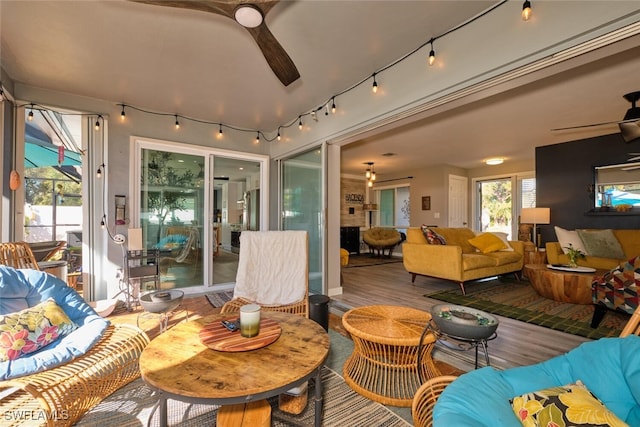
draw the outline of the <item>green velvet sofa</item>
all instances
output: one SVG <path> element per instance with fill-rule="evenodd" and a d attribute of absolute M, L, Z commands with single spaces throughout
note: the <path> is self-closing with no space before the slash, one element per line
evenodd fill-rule
<path fill-rule="evenodd" d="M 435 228 L 438 234 L 444 238 L 446 244 L 429 244 L 421 228 L 413 227 L 407 229 L 407 240 L 402 244 L 404 268 L 412 275 L 412 282 L 414 282 L 417 275 L 429 276 L 454 281 L 459 284 L 463 294 L 465 294 L 464 282 L 473 280 L 510 273 L 514 273 L 518 276 L 523 267 L 524 253 L 524 242 L 518 241 L 508 241 L 510 248 L 490 253 L 479 252 L 469 241 L 477 236 L 470 228 Z"/>

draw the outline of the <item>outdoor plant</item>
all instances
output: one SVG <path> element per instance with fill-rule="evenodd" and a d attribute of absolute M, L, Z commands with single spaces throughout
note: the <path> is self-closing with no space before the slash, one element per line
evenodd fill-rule
<path fill-rule="evenodd" d="M 577 260 L 580 259 L 585 258 L 585 254 L 579 249 L 573 247 L 571 243 L 570 243 L 568 247 L 564 247 L 567 251 L 566 253 L 569 259 L 569 266 L 574 268 L 577 267 Z"/>

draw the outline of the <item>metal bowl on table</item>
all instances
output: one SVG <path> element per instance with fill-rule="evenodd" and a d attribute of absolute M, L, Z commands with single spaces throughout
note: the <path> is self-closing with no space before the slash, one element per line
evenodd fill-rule
<path fill-rule="evenodd" d="M 179 290 L 161 290 L 148 293 L 140 296 L 140 303 L 145 311 L 153 313 L 166 313 L 178 307 L 183 300 L 184 292 Z"/>
<path fill-rule="evenodd" d="M 499 323 L 497 318 L 488 313 L 465 306 L 448 304 L 439 304 L 432 307 L 431 312 L 432 318 L 442 333 L 449 336 L 472 340 L 480 340 L 487 339 L 495 333 Z"/>

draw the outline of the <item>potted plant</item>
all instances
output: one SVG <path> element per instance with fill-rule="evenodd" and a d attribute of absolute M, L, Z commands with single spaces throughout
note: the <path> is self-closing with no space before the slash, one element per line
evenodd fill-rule
<path fill-rule="evenodd" d="M 568 247 L 564 247 L 567 251 L 566 253 L 569 259 L 569 266 L 573 268 L 577 267 L 577 260 L 583 258 L 585 258 L 585 254 L 579 249 L 574 248 L 571 243 L 570 243 Z"/>

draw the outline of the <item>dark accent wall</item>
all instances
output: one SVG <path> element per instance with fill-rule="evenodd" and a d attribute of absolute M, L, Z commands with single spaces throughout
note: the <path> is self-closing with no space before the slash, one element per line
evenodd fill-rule
<path fill-rule="evenodd" d="M 551 224 L 539 226 L 543 242 L 557 241 L 553 227 L 555 225 L 568 229 L 589 228 L 640 229 L 640 215 L 586 215 L 594 206 L 594 194 L 589 191 L 589 186 L 594 184 L 594 167 L 627 162 L 629 152 L 640 152 L 640 141 L 625 143 L 620 134 L 613 134 L 599 137 L 540 147 L 536 148 L 536 203 L 538 207 L 549 207 L 551 211 Z"/>

